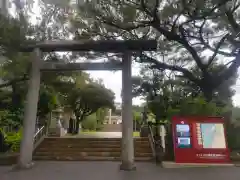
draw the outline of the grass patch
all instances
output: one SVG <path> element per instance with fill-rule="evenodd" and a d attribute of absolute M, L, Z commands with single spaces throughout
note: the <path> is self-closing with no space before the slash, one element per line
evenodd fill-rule
<path fill-rule="evenodd" d="M 80 131 L 78 135 L 93 135 L 99 133 L 96 131 Z"/>
<path fill-rule="evenodd" d="M 96 131 L 83 131 L 78 134 L 93 134 L 98 132 Z M 140 137 L 140 132 L 135 131 L 137 132 L 133 132 L 133 136 L 136 137 Z"/>
<path fill-rule="evenodd" d="M 133 132 L 133 136 L 136 137 L 140 137 L 140 132 L 136 131 L 137 132 Z"/>
<path fill-rule="evenodd" d="M 72 136 L 85 135 L 93 135 L 99 132 L 97 131 L 80 131 L 82 132 L 78 132 L 80 133 L 76 135 L 68 134 L 65 135 L 67 136 Z M 133 132 L 133 137 L 140 137 L 140 132 L 136 131 L 137 132 Z"/>

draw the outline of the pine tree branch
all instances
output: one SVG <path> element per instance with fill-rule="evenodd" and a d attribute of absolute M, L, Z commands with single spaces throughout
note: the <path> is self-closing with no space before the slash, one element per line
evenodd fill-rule
<path fill-rule="evenodd" d="M 159 21 L 158 15 L 158 11 L 160 4 L 160 0 L 155 0 L 155 6 L 153 10 L 153 14 L 154 20 L 158 20 Z"/>
<path fill-rule="evenodd" d="M 234 18 L 232 13 L 230 12 L 226 12 L 226 15 L 229 22 L 231 26 L 234 30 L 237 34 L 238 33 L 240 29 L 240 26 L 239 25 Z"/>
<path fill-rule="evenodd" d="M 220 41 L 218 43 L 213 54 L 209 59 L 207 64 L 207 68 L 208 67 L 211 65 L 218 53 L 218 52 L 222 45 L 229 35 L 230 34 L 226 34 L 226 35 L 222 37 Z"/>
<path fill-rule="evenodd" d="M 29 79 L 27 76 L 24 76 L 20 78 L 17 78 L 6 83 L 2 84 L 0 84 L 0 88 L 2 88 L 10 86 L 13 84 L 21 82 L 26 81 Z"/>
<path fill-rule="evenodd" d="M 194 83 L 198 84 L 200 83 L 199 79 L 196 78 L 190 71 L 185 68 L 179 66 L 173 65 L 169 65 L 165 63 L 158 61 L 158 60 L 143 54 L 140 57 L 142 63 L 152 63 L 151 69 L 152 68 L 154 68 L 160 70 L 167 70 L 176 71 L 182 73 L 183 75 L 184 76 L 193 82 L 196 82 Z"/>
<path fill-rule="evenodd" d="M 231 61 L 231 65 L 224 71 L 220 74 L 219 74 L 217 78 L 215 78 L 214 85 L 215 83 L 217 87 L 218 86 L 222 84 L 222 83 L 232 77 L 233 75 L 237 73 L 237 71 L 240 66 L 240 53 L 238 53 L 238 54 L 235 59 L 236 60 Z"/>
<path fill-rule="evenodd" d="M 219 50 L 220 47 L 217 49 L 213 47 L 207 42 L 204 40 L 203 33 L 204 30 L 203 29 L 206 23 L 207 19 L 204 19 L 203 22 L 199 28 L 199 37 L 193 36 L 195 37 L 191 37 L 193 38 L 200 41 L 203 45 L 204 46 L 208 49 L 212 51 L 212 52 L 216 52 L 217 50 L 217 53 L 228 57 L 232 57 L 236 54 L 226 52 L 224 51 Z M 224 39 L 225 41 L 225 38 Z"/>
<path fill-rule="evenodd" d="M 227 4 L 225 3 L 232 1 L 230 0 L 219 0 L 219 2 L 212 8 L 208 11 L 206 11 L 201 14 L 196 13 L 195 15 L 195 13 L 189 14 L 189 17 L 190 19 L 184 22 L 184 24 L 192 22 L 197 20 L 208 19 L 213 19 L 219 17 L 220 14 L 217 14 L 213 12 L 215 11 L 219 8 L 225 5 Z M 187 10 L 185 11 L 189 12 L 189 7 L 188 9 L 189 4 L 190 4 L 195 1 L 191 1 L 187 3 L 185 1 L 186 0 L 182 0 L 182 1 L 186 3 L 183 3 L 182 2 L 183 7 L 183 10 Z M 198 7 L 195 7 L 195 11 L 192 12 L 196 12 L 196 11 Z"/>
<path fill-rule="evenodd" d="M 162 28 L 159 22 L 154 22 L 152 25 L 152 26 L 166 37 L 169 41 L 173 40 L 177 42 L 186 48 L 188 51 L 192 56 L 199 68 L 204 72 L 206 72 L 206 68 L 201 60 L 201 59 L 197 52 L 188 42 L 186 38 L 186 37 L 183 36 L 184 31 L 183 27 L 180 27 L 180 32 L 181 30 L 182 37 L 179 35 L 170 31 L 169 31 L 163 27 Z"/>

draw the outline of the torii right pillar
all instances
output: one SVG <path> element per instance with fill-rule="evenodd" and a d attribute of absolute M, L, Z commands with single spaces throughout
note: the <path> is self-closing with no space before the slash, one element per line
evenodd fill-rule
<path fill-rule="evenodd" d="M 132 88 L 131 67 L 132 62 L 131 57 L 131 53 L 129 52 L 124 52 L 123 56 L 122 57 L 122 86 L 122 142 L 121 151 L 122 149 L 121 155 L 121 159 L 122 163 L 120 166 L 120 170 L 124 170 L 128 171 L 135 170 L 136 168 L 134 162 L 134 148 L 133 129 L 133 125 L 132 104 Z"/>

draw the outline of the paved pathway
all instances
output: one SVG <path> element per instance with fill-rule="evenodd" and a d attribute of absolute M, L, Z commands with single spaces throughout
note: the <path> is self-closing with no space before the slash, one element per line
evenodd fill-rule
<path fill-rule="evenodd" d="M 77 134 L 79 135 L 71 136 L 72 135 L 68 136 L 63 136 L 66 137 L 85 138 L 121 138 L 122 136 L 122 132 L 85 132 L 87 133 L 82 132 L 82 133 Z"/>
<path fill-rule="evenodd" d="M 132 172 L 119 171 L 119 162 L 37 162 L 32 170 L 28 170 L 12 172 L 10 167 L 0 167 L 0 179 L 3 180 L 82 180 L 124 180 L 229 180 L 240 180 L 240 170 L 238 167 L 198 168 L 167 169 L 163 169 L 151 163 L 137 163 L 137 170 Z"/>

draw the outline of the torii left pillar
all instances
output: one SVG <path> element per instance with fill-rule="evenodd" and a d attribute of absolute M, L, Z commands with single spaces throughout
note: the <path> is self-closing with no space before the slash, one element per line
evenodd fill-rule
<path fill-rule="evenodd" d="M 41 57 L 41 53 L 40 49 L 36 48 L 33 53 L 32 67 L 28 86 L 28 91 L 25 104 L 24 118 L 23 127 L 23 135 L 20 148 L 20 155 L 19 160 L 17 166 L 17 168 L 29 168 L 33 165 L 32 160 L 32 155 L 34 147 L 34 141 L 35 129 L 37 114 L 37 108 L 39 96 L 40 82 L 40 73 Z"/>

